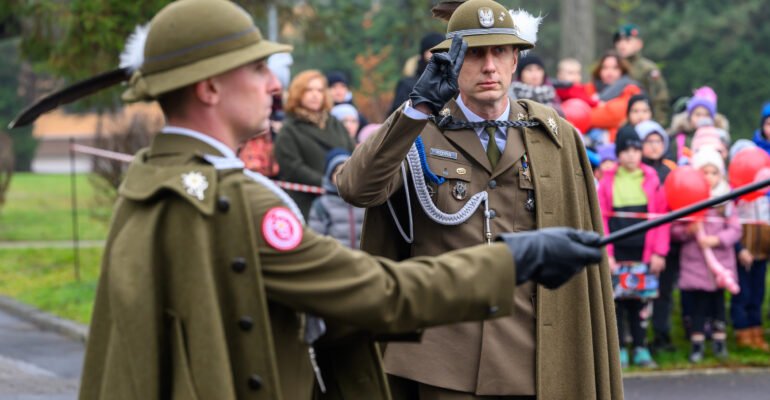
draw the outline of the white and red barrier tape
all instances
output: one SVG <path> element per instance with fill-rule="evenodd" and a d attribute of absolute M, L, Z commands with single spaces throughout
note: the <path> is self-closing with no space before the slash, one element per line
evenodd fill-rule
<path fill-rule="evenodd" d="M 644 219 L 656 219 L 667 214 L 655 213 L 612 211 L 604 214 L 608 217 Z M 709 216 L 701 217 L 687 216 L 676 220 L 681 221 L 687 221 L 692 222 L 696 221 L 717 222 L 721 222 L 727 219 L 723 217 Z M 770 221 L 750 219 L 743 219 L 739 219 L 741 224 L 752 225 L 770 225 Z"/>
<path fill-rule="evenodd" d="M 111 151 L 94 147 L 77 144 L 72 144 L 71 149 L 73 152 L 92 155 L 98 157 L 110 159 L 128 163 L 133 160 L 133 156 L 128 154 Z M 274 183 L 283 189 L 298 192 L 318 194 L 322 194 L 326 191 L 321 187 L 296 183 L 273 180 Z"/>

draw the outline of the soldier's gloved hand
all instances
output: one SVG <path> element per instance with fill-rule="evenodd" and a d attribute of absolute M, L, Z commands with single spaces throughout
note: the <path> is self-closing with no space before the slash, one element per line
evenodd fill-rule
<path fill-rule="evenodd" d="M 550 289 L 558 288 L 587 265 L 598 263 L 602 260 L 602 251 L 598 244 L 601 237 L 596 232 L 557 227 L 528 232 L 512 233 L 501 234 L 498 238 L 506 243 L 513 254 L 516 268 L 516 279 L 518 284 L 531 280 Z"/>
<path fill-rule="evenodd" d="M 413 107 L 423 103 L 436 115 L 449 100 L 456 96 L 459 90 L 457 81 L 464 59 L 468 44 L 459 36 L 455 36 L 447 53 L 437 53 L 432 56 L 424 71 L 418 80 L 409 96 Z"/>

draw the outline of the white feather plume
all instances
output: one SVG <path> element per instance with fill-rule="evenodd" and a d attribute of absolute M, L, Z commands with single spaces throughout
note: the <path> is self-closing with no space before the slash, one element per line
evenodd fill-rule
<path fill-rule="evenodd" d="M 145 46 L 150 26 L 149 22 L 148 24 L 136 26 L 135 30 L 128 38 L 124 49 L 120 56 L 120 68 L 129 68 L 132 72 L 138 70 L 143 65 L 144 59 L 144 52 Z"/>
<path fill-rule="evenodd" d="M 515 25 L 519 31 L 519 37 L 533 44 L 536 44 L 539 27 L 543 19 L 542 14 L 536 17 L 526 11 L 521 9 L 515 10 L 511 9 L 509 12 L 513 20 Z"/>

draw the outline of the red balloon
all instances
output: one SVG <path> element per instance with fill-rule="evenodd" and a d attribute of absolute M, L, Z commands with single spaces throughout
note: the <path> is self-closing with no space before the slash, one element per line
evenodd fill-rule
<path fill-rule="evenodd" d="M 765 151 L 758 147 L 752 147 L 742 150 L 734 156 L 729 165 L 728 172 L 729 182 L 733 188 L 738 188 L 753 183 L 757 177 L 758 173 L 764 168 L 770 168 L 770 157 Z M 740 197 L 743 200 L 750 201 L 760 197 L 764 194 L 764 191 L 756 191 Z"/>
<path fill-rule="evenodd" d="M 766 195 L 770 187 L 765 187 L 764 189 L 760 189 L 749 193 L 740 197 L 741 200 L 752 201 L 762 197 Z M 764 167 L 757 172 L 755 176 L 754 182 L 759 182 L 765 180 L 770 179 L 770 167 Z"/>
<path fill-rule="evenodd" d="M 561 107 L 566 119 L 582 133 L 585 134 L 590 127 L 590 123 L 591 119 L 590 115 L 591 109 L 587 103 L 580 99 L 574 98 L 564 101 L 561 105 Z"/>
<path fill-rule="evenodd" d="M 677 210 L 708 199 L 710 196 L 710 187 L 702 172 L 690 166 L 682 166 L 677 168 L 670 173 L 665 181 L 664 186 L 668 203 L 673 210 Z M 703 210 L 693 215 L 700 216 L 705 215 L 706 210 Z"/>

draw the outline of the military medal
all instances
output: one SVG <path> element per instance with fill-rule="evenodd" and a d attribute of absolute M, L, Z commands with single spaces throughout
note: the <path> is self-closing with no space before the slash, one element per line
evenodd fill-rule
<path fill-rule="evenodd" d="M 527 199 L 525 203 L 525 208 L 528 212 L 532 212 L 535 210 L 535 206 L 534 191 L 528 189 L 527 194 Z"/>
<path fill-rule="evenodd" d="M 182 184 L 186 192 L 190 195 L 196 198 L 201 201 L 203 201 L 205 197 L 204 194 L 209 185 L 207 179 L 201 172 L 193 171 L 188 173 L 183 173 L 181 176 Z"/>
<path fill-rule="evenodd" d="M 466 198 L 467 194 L 467 184 L 461 181 L 457 181 L 453 189 L 453 196 L 458 200 L 463 200 Z"/>

